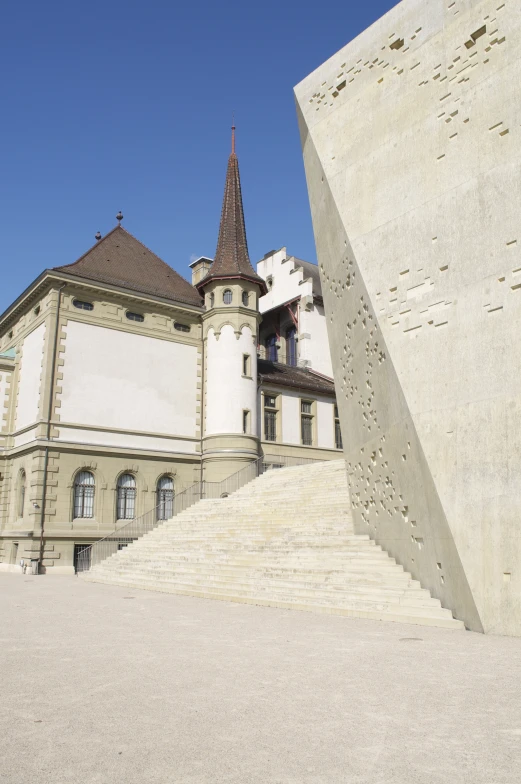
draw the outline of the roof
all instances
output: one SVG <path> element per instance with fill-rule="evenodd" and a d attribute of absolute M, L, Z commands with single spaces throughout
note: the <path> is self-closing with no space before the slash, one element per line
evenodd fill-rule
<path fill-rule="evenodd" d="M 196 289 L 178 273 L 122 227 L 118 225 L 80 258 L 75 263 L 54 268 L 55 271 L 66 273 L 93 281 L 115 285 L 141 293 L 158 296 L 166 299 L 191 305 L 202 306 L 201 297 Z"/>
<path fill-rule="evenodd" d="M 259 283 L 264 294 L 266 290 L 266 285 L 263 279 L 256 273 L 251 264 L 248 251 L 238 162 L 238 158 L 232 148 L 232 152 L 229 157 L 228 162 L 216 254 L 212 265 L 208 274 L 197 284 L 199 289 L 213 279 L 232 278 L 242 277 Z"/>
<path fill-rule="evenodd" d="M 272 384 L 289 387 L 309 390 L 319 394 L 331 395 L 335 395 L 334 381 L 319 374 L 308 368 L 295 367 L 279 363 L 272 362 L 262 359 L 258 359 L 258 375 L 260 384 Z"/>
<path fill-rule="evenodd" d="M 295 264 L 297 266 L 301 267 L 304 271 L 304 277 L 310 277 L 312 280 L 312 290 L 314 295 L 322 296 L 322 293 L 320 277 L 318 265 L 293 257 L 290 258 Z"/>

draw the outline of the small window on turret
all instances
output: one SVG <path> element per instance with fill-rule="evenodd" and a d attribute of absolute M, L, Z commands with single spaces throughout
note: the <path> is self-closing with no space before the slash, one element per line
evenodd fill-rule
<path fill-rule="evenodd" d="M 266 278 L 266 282 L 268 290 L 271 290 L 273 286 L 273 277 L 274 276 L 270 275 Z"/>
<path fill-rule="evenodd" d="M 247 291 L 243 291 L 242 294 L 242 304 L 247 307 L 249 303 L 249 294 Z"/>
<path fill-rule="evenodd" d="M 230 289 L 226 289 L 223 293 L 223 300 L 224 304 L 231 304 L 232 302 L 233 297 L 232 292 Z"/>
<path fill-rule="evenodd" d="M 214 307 L 215 299 L 215 295 L 212 291 L 209 296 L 209 306 L 210 308 Z"/>

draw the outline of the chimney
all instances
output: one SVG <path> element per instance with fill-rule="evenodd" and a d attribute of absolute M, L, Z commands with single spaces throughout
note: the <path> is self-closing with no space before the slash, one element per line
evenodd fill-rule
<path fill-rule="evenodd" d="M 192 285 L 195 286 L 207 275 L 211 267 L 213 260 L 209 258 L 205 257 L 200 257 L 193 262 L 189 265 L 192 270 Z"/>

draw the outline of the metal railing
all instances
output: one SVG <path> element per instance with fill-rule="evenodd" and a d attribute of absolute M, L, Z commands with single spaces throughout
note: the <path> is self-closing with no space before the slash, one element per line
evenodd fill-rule
<path fill-rule="evenodd" d="M 218 499 L 227 497 L 269 470 L 322 462 L 314 458 L 263 455 L 220 482 L 198 482 L 173 497 L 173 518 L 202 499 Z M 143 515 L 121 525 L 109 534 L 78 553 L 76 568 L 77 573 L 86 572 L 166 521 L 158 516 L 158 505 Z"/>

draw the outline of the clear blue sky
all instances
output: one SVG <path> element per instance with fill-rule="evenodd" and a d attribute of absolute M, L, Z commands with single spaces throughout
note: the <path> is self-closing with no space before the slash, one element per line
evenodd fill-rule
<path fill-rule="evenodd" d="M 104 234 L 114 226 L 117 210 L 123 210 L 125 227 L 186 277 L 191 256 L 214 255 L 229 145 L 231 117 L 234 110 L 250 255 L 254 263 L 268 250 L 286 245 L 291 254 L 315 261 L 315 251 L 292 90 L 295 84 L 395 4 L 389 0 L 373 0 L 363 3 L 299 0 L 265 0 L 259 3 L 235 0 L 192 0 L 186 3 L 147 0 L 120 2 L 30 1 L 4 4 L 0 34 L 1 114 L 0 218 L 2 230 L 0 292 L 1 313 L 44 268 L 73 262 L 93 244 L 97 229 Z"/>

